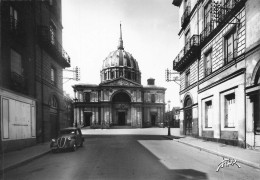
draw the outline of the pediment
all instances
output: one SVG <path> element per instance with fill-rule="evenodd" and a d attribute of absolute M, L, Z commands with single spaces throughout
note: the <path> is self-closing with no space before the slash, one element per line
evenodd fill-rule
<path fill-rule="evenodd" d="M 127 79 L 123 78 L 121 78 L 113 80 L 100 84 L 100 86 L 123 86 L 138 87 L 142 87 L 142 85 Z"/>

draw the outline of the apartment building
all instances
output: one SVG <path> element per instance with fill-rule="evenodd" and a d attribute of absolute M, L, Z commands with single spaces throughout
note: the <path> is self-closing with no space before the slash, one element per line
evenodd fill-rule
<path fill-rule="evenodd" d="M 257 0 L 174 0 L 172 4 L 179 8 L 179 37 L 180 51 L 173 62 L 173 69 L 179 72 L 181 81 L 180 92 L 181 102 L 182 106 L 180 110 L 180 126 L 182 134 L 244 147 L 249 147 L 259 148 L 260 144 L 259 90 L 260 86 L 259 76 L 260 72 L 259 65 L 260 67 L 260 36 L 259 38 L 260 27 L 259 23 L 260 17 L 260 2 Z"/>
<path fill-rule="evenodd" d="M 66 111 L 63 93 L 63 84 L 62 80 L 63 74 L 63 69 L 70 66 L 70 58 L 62 47 L 62 31 L 61 0 L 27 1 L 13 0 L 15 1 L 1 1 L 0 4 L 1 11 L 0 20 L 1 25 L 0 32 L 1 41 L 0 68 L 1 129 L 1 150 L 6 151 L 20 148 L 34 144 L 37 142 L 44 142 L 57 135 L 58 129 L 65 126 L 64 119 L 64 111 Z"/>

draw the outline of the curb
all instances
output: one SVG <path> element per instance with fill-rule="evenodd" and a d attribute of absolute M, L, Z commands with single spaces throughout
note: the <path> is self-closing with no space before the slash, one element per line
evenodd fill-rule
<path fill-rule="evenodd" d="M 0 170 L 0 173 L 1 175 L 5 173 L 4 172 L 8 171 L 17 167 L 23 165 L 27 163 L 43 156 L 49 153 L 51 151 L 49 150 L 47 151 L 42 153 L 28 158 L 19 162 L 17 162 L 7 167 L 2 167 L 4 168 Z"/>
<path fill-rule="evenodd" d="M 232 156 L 223 154 L 221 153 L 206 149 L 207 148 L 203 148 L 199 146 L 194 145 L 184 142 L 177 140 L 174 139 L 174 141 L 187 145 L 200 150 L 203 151 L 219 156 L 224 157 L 230 159 L 234 159 L 238 161 L 236 162 L 238 162 L 245 165 L 255 168 L 260 169 L 260 164 L 255 163 L 251 162 L 241 159 L 236 158 Z"/>

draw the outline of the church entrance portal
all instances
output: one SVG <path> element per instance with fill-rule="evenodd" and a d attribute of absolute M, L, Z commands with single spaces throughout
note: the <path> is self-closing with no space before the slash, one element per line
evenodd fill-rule
<path fill-rule="evenodd" d="M 130 114 L 129 112 L 131 107 L 130 102 L 131 104 L 131 99 L 129 95 L 125 92 L 119 92 L 115 94 L 112 99 L 113 104 L 112 107 L 112 111 L 113 115 L 112 120 L 112 124 L 116 126 L 122 126 L 129 125 L 129 123 L 127 121 L 127 119 L 129 119 L 128 115 Z"/>
<path fill-rule="evenodd" d="M 151 114 L 151 126 L 155 126 L 156 124 L 156 114 Z"/>
<path fill-rule="evenodd" d="M 125 112 L 118 112 L 118 125 L 122 125 L 120 126 L 126 125 L 125 118 L 126 115 Z"/>
<path fill-rule="evenodd" d="M 92 113 L 90 112 L 84 112 L 84 126 L 90 126 L 91 124 L 91 119 Z"/>

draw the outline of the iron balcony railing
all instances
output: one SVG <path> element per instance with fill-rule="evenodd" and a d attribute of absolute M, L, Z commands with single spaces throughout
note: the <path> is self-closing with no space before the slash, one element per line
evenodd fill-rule
<path fill-rule="evenodd" d="M 219 30 L 221 28 L 234 17 L 237 12 L 244 6 L 246 0 L 227 0 L 223 5 L 219 2 L 212 2 L 211 11 L 211 18 L 210 22 L 206 23 L 200 35 L 200 43 L 202 46 L 210 40 L 213 35 L 217 33 Z M 216 32 L 215 30 L 216 28 Z"/>
<path fill-rule="evenodd" d="M 205 24 L 204 28 L 201 33 L 200 36 L 200 42 L 201 44 L 209 37 L 211 33 L 214 29 L 214 26 L 215 22 L 213 21 L 208 22 L 207 24 Z"/>
<path fill-rule="evenodd" d="M 199 35 L 193 35 L 188 41 L 185 45 L 183 49 L 181 50 L 174 60 L 173 65 L 173 69 L 178 71 L 185 62 L 186 61 L 194 57 L 193 55 L 197 53 L 198 53 L 198 51 L 197 47 L 199 47 Z"/>
<path fill-rule="evenodd" d="M 246 0 L 228 0 L 219 8 L 218 17 L 218 22 L 222 22 L 226 20 L 229 15 L 238 8 L 242 6 L 245 1 Z"/>
<path fill-rule="evenodd" d="M 191 7 L 189 6 L 188 5 L 185 9 L 183 14 L 181 18 L 181 24 L 182 28 L 185 28 L 187 24 L 188 24 L 190 19 L 190 15 L 191 11 L 190 12 Z"/>
<path fill-rule="evenodd" d="M 56 38 L 54 33 L 49 27 L 45 26 L 38 26 L 38 32 L 41 44 L 53 55 L 54 55 L 54 59 L 56 59 L 65 67 L 70 67 L 70 58 L 66 51 L 63 48 L 59 42 Z"/>

